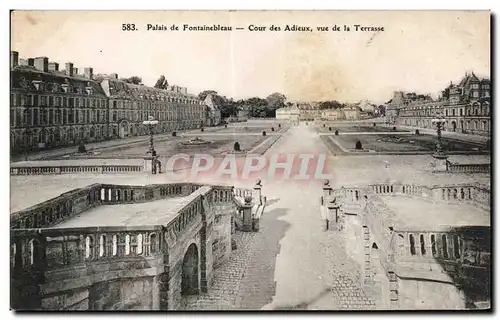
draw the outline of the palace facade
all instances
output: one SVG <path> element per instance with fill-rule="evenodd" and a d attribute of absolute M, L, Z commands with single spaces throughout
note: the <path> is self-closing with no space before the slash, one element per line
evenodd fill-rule
<path fill-rule="evenodd" d="M 201 127 L 202 122 L 205 116 L 205 110 L 206 106 L 194 95 L 187 93 L 187 89 L 181 87 L 173 86 L 166 89 L 161 89 L 128 83 L 118 79 L 118 75 L 114 74 L 103 80 L 100 84 L 102 88 L 109 100 L 109 125 L 111 138 L 123 138 L 131 136 L 144 135 L 148 134 L 149 130 L 143 123 L 150 115 L 160 122 L 154 128 L 154 133 L 161 133 L 179 130 L 192 129 Z"/>
<path fill-rule="evenodd" d="M 12 150 L 21 149 L 26 150 L 43 149 L 48 147 L 72 145 L 81 141 L 96 141 L 103 140 L 108 137 L 109 130 L 108 117 L 108 100 L 100 85 L 92 79 L 92 68 L 84 68 L 84 74 L 78 74 L 72 63 L 66 63 L 64 71 L 59 71 L 59 63 L 49 62 L 48 57 L 40 57 L 19 61 L 17 52 L 11 52 L 10 97 L 10 141 Z"/>
<path fill-rule="evenodd" d="M 10 142 L 12 152 L 23 152 L 56 147 L 61 147 L 118 138 L 148 134 L 148 129 L 141 123 L 152 115 L 159 123 L 154 130 L 158 133 L 178 130 L 200 128 L 203 124 L 212 125 L 218 124 L 216 106 L 208 106 L 195 95 L 188 93 L 186 88 L 175 86 L 169 86 L 165 89 L 160 89 L 128 83 L 119 79 L 117 74 L 101 77 L 98 82 L 91 67 L 84 68 L 81 74 L 71 61 L 65 64 L 64 70 L 60 70 L 58 63 L 51 61 L 46 57 L 19 59 L 19 53 L 11 50 L 10 59 L 11 68 L 10 77 Z M 209 116 L 216 119 L 207 122 Z"/>
<path fill-rule="evenodd" d="M 467 73 L 458 84 L 449 83 L 451 84 L 442 91 L 440 98 L 435 100 L 427 95 L 418 95 L 414 93 L 409 94 L 401 92 L 396 92 L 392 100 L 387 104 L 387 115 L 390 122 L 401 125 L 424 128 L 433 128 L 432 119 L 439 115 L 445 117 L 445 122 L 443 130 L 468 134 L 485 135 L 491 135 L 491 94 L 490 79 L 480 79 L 473 73 Z"/>
<path fill-rule="evenodd" d="M 276 110 L 276 120 L 303 121 L 308 121 L 321 120 L 325 121 L 348 120 L 357 120 L 361 119 L 361 111 L 358 104 L 345 104 L 342 108 L 334 109 L 321 109 L 318 103 L 296 103 L 290 106 L 281 108 Z"/>

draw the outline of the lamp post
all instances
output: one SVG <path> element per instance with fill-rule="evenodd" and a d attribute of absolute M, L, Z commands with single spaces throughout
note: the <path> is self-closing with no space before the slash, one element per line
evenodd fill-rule
<path fill-rule="evenodd" d="M 154 149 L 154 145 L 153 140 L 154 131 L 153 130 L 154 126 L 158 124 L 158 123 L 157 119 L 156 121 L 153 116 L 149 116 L 147 120 L 143 121 L 143 124 L 147 126 L 149 130 L 150 136 L 149 145 L 149 149 L 147 153 L 150 153 L 151 157 L 151 169 L 153 174 L 156 174 L 156 153 Z"/>
<path fill-rule="evenodd" d="M 437 140 L 436 147 L 435 158 L 441 158 L 446 157 L 443 151 L 442 144 L 442 128 L 445 122 L 445 120 L 443 116 L 439 114 L 435 117 L 435 118 L 431 120 L 434 125 L 436 125 L 437 129 Z"/>
<path fill-rule="evenodd" d="M 441 171 L 448 171 L 448 159 L 447 161 L 448 156 L 444 153 L 442 145 L 442 133 L 441 135 L 443 124 L 444 126 L 445 121 L 444 117 L 439 113 L 435 118 L 430 121 L 437 126 L 437 135 L 436 152 L 432 156 L 435 160 L 435 164 L 436 170 Z"/>

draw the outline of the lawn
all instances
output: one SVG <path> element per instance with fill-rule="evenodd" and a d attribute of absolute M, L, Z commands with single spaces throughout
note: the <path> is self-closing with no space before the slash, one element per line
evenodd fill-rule
<path fill-rule="evenodd" d="M 437 138 L 436 136 L 422 134 L 420 135 L 405 135 L 401 136 L 393 135 L 349 135 L 335 136 L 334 139 L 340 143 L 345 149 L 354 149 L 357 141 L 361 142 L 363 149 L 368 149 L 377 152 L 408 152 L 417 151 L 422 152 L 435 150 Z M 447 138 L 442 138 L 442 142 L 443 150 L 447 152 L 470 152 L 485 151 L 484 145 L 476 143 Z"/>

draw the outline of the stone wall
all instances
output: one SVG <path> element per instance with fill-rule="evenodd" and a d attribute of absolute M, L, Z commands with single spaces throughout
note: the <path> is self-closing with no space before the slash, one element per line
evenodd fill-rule
<path fill-rule="evenodd" d="M 465 309 L 465 301 L 462 293 L 451 283 L 427 282 L 428 281 L 405 279 L 399 279 L 399 308 L 405 310 L 452 309 Z"/>
<path fill-rule="evenodd" d="M 91 303 L 88 310 L 152 310 L 153 277 L 143 277 L 145 278 L 125 279 L 121 279 L 114 281 L 104 281 L 93 284 L 89 289 L 89 296 Z"/>
<path fill-rule="evenodd" d="M 181 288 L 184 257 L 191 243 L 196 246 L 197 262 L 198 292 L 207 292 L 212 279 L 213 267 L 227 261 L 231 252 L 232 215 L 237 210 L 232 186 L 204 186 L 193 184 L 169 184 L 142 186 L 124 186 L 97 184 L 88 187 L 74 190 L 14 215 L 15 224 L 11 226 L 11 296 L 13 309 L 84 310 L 156 310 L 177 309 L 182 299 Z M 27 226 L 42 225 L 39 219 L 33 219 L 33 215 L 44 217 L 44 226 L 50 226 L 61 219 L 57 208 L 69 209 L 63 218 L 69 218 L 96 205 L 112 205 L 118 203 L 132 203 L 179 196 L 184 196 L 182 207 L 168 225 L 147 226 L 70 228 L 18 228 Z M 217 239 L 222 245 L 214 255 L 212 243 Z"/>
<path fill-rule="evenodd" d="M 439 232 L 415 231 L 399 231 L 394 224 L 394 214 L 377 195 L 396 195 L 426 198 L 430 201 L 442 202 L 469 201 L 488 210 L 490 192 L 488 188 L 477 184 L 430 186 L 411 185 L 398 183 L 388 183 L 358 187 L 344 187 L 334 190 L 326 184 L 323 189 L 324 194 L 321 201 L 324 210 L 333 198 L 342 204 L 340 211 L 344 218 L 342 231 L 346 239 L 346 252 L 358 264 L 364 289 L 376 298 L 378 308 L 387 309 L 400 308 L 419 309 L 418 305 L 413 305 L 408 302 L 417 299 L 424 308 L 462 308 L 466 299 L 469 304 L 489 300 L 490 266 L 489 227 L 458 227 L 451 230 Z M 433 304 L 432 292 L 449 292 L 449 301 L 441 305 L 437 302 Z"/>

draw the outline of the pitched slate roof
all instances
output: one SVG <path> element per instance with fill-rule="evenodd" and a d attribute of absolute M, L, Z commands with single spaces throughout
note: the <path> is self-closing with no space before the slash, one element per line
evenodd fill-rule
<path fill-rule="evenodd" d="M 106 96 L 100 85 L 96 82 L 87 78 L 82 75 L 78 75 L 70 76 L 66 75 L 64 71 L 50 71 L 44 72 L 35 68 L 36 67 L 30 66 L 19 65 L 11 69 L 11 88 L 22 89 L 29 91 L 36 91 L 36 87 L 34 85 L 34 81 L 40 81 L 46 85 L 46 91 L 63 93 L 62 84 L 69 84 L 75 94 L 77 89 L 80 93 L 84 93 L 88 87 L 93 88 L 93 96 Z"/>
<path fill-rule="evenodd" d="M 168 97 L 187 99 L 199 99 L 194 94 L 185 94 L 167 89 L 161 89 L 140 85 L 133 84 L 117 79 L 104 79 L 101 84 L 108 97 L 113 98 L 118 98 L 134 100 L 162 100 Z"/>

